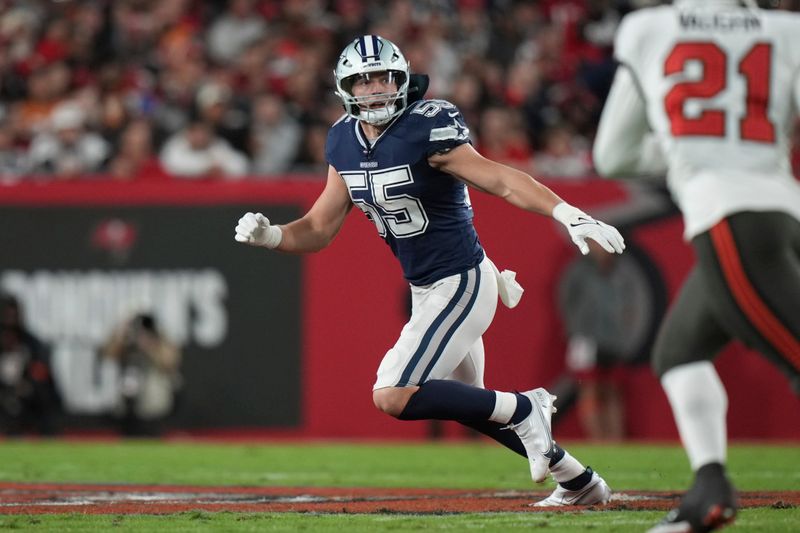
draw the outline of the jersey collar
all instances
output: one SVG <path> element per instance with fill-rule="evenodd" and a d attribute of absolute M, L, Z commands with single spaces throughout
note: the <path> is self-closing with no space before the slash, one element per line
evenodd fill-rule
<path fill-rule="evenodd" d="M 406 110 L 405 110 L 393 119 L 375 140 L 371 143 L 366 137 L 361 127 L 359 119 L 354 120 L 354 129 L 356 138 L 366 153 L 374 149 L 374 148 L 384 135 L 397 123 L 398 119 L 405 114 Z"/>

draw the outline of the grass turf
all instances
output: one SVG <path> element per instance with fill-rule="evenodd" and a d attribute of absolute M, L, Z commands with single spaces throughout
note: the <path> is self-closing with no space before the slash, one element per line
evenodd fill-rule
<path fill-rule="evenodd" d="M 20 482 L 58 482 L 281 486 L 435 487 L 465 489 L 533 489 L 524 460 L 491 443 L 445 444 L 357 444 L 329 443 L 251 444 L 164 443 L 159 441 L 87 442 L 10 440 L 0 443 L 0 480 Z M 503 531 L 535 527 L 555 531 L 643 531 L 663 514 L 656 511 L 592 511 L 588 512 L 519 514 L 505 513 L 436 516 L 382 515 L 333 515 L 250 513 L 182 513 L 165 516 L 115 516 L 61 515 L 0 517 L 0 529 L 51 531 L 113 530 L 122 531 L 256 531 L 331 531 L 420 530 L 433 529 Z M 577 458 L 599 470 L 615 490 L 682 490 L 688 486 L 690 476 L 685 456 L 680 446 L 632 445 L 591 446 L 575 444 L 566 446 Z M 797 446 L 732 445 L 729 460 L 732 478 L 741 491 L 796 490 L 800 487 L 800 450 Z M 800 520 L 800 508 L 784 509 L 750 509 L 742 511 L 733 530 L 769 532 L 795 531 Z"/>
<path fill-rule="evenodd" d="M 541 513 L 533 514 L 511 513 L 475 514 L 432 516 L 395 515 L 325 515 L 278 513 L 216 513 L 192 512 L 160 516 L 103 515 L 49 515 L 0 517 L 0 529 L 70 532 L 101 531 L 135 532 L 144 531 L 174 532 L 217 531 L 245 532 L 266 531 L 293 531 L 367 533 L 377 531 L 426 531 L 430 530 L 453 531 L 477 530 L 491 532 L 542 530 L 550 532 L 562 532 L 591 531 L 595 533 L 641 533 L 658 521 L 664 513 L 649 511 L 596 511 L 576 513 Z M 746 509 L 740 512 L 736 522 L 727 532 L 794 533 L 800 520 L 800 510 Z"/>

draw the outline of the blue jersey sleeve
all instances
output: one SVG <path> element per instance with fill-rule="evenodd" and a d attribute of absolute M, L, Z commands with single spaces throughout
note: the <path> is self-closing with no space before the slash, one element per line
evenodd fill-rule
<path fill-rule="evenodd" d="M 409 114 L 408 134 L 427 157 L 440 152 L 445 152 L 470 141 L 468 128 L 461 113 L 456 106 L 445 100 L 421 100 L 412 104 Z"/>
<path fill-rule="evenodd" d="M 448 151 L 462 144 L 471 142 L 469 135 L 470 131 L 466 124 L 463 116 L 455 105 L 445 100 L 424 100 L 415 104 L 411 112 L 412 115 L 417 115 L 417 121 L 420 131 L 426 133 L 428 137 L 425 151 L 427 156 L 437 153 Z"/>

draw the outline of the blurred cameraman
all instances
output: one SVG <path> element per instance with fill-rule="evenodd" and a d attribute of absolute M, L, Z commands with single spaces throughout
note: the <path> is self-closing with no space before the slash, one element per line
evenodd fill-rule
<path fill-rule="evenodd" d="M 56 429 L 55 416 L 60 403 L 52 378 L 49 361 L 49 349 L 28 331 L 23 321 L 21 308 L 17 299 L 10 295 L 0 293 L 0 431 L 13 436 L 29 429 L 44 435 L 53 435 Z"/>
<path fill-rule="evenodd" d="M 103 355 L 118 362 L 120 381 L 119 386 L 120 398 L 114 414 L 120 421 L 122 434 L 132 436 L 156 436 L 161 433 L 164 420 L 174 411 L 176 395 L 181 386 L 181 378 L 179 372 L 181 353 L 177 346 L 162 335 L 153 316 L 149 314 L 137 314 L 114 331 L 103 350 Z"/>

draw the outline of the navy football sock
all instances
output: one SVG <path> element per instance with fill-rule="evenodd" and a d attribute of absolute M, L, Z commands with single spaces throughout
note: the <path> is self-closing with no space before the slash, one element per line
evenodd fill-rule
<path fill-rule="evenodd" d="M 470 421 L 487 421 L 492 414 L 495 406 L 496 396 L 494 391 L 484 389 L 449 380 L 431 380 L 421 385 L 419 389 L 410 397 L 404 409 L 398 418 L 402 420 L 421 420 L 428 419 Z"/>
<path fill-rule="evenodd" d="M 576 491 L 581 489 L 587 485 L 591 481 L 592 477 L 593 471 L 591 467 L 587 467 L 581 474 L 574 478 L 568 481 L 563 482 L 559 482 L 559 485 L 568 490 Z"/>
<path fill-rule="evenodd" d="M 510 418 L 510 423 L 517 424 L 526 418 L 532 411 L 532 405 L 528 397 L 518 393 L 514 393 L 517 399 L 517 407 L 511 419 Z"/>
<path fill-rule="evenodd" d="M 508 429 L 508 425 L 486 420 L 488 421 L 459 421 L 461 424 L 471 428 L 493 439 L 507 448 L 522 456 L 527 458 L 527 454 L 523 444 L 516 433 L 512 430 Z"/>
<path fill-rule="evenodd" d="M 553 467 L 565 456 L 565 452 L 558 444 L 554 442 L 553 445 L 554 453 L 549 462 L 549 467 Z"/>

